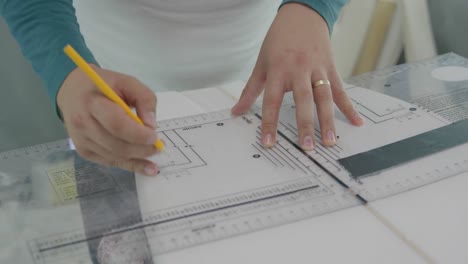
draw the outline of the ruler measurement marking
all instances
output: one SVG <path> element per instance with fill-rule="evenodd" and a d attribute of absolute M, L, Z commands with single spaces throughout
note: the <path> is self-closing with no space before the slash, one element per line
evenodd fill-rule
<path fill-rule="evenodd" d="M 288 153 L 292 156 L 294 156 L 290 151 L 289 153 L 289 149 L 286 149 L 282 144 L 278 143 L 278 146 L 281 147 L 277 149 L 282 153 L 295 165 L 301 170 L 305 173 L 307 173 L 306 168 L 307 170 L 309 168 L 304 164 L 302 164 L 299 160 L 293 159 L 286 154 L 287 152 Z M 315 177 L 316 175 L 313 171 L 309 169 L 310 173 L 311 172 Z M 303 168 L 302 167 L 303 165 L 306 169 Z M 284 153 L 285 151 L 286 153 Z M 284 150 L 281 150 L 282 149 Z"/>
<path fill-rule="evenodd" d="M 254 144 L 251 144 L 254 148 L 264 155 L 274 166 L 278 167 L 278 166 L 274 161 L 270 159 L 269 155 L 268 155 Z"/>
<path fill-rule="evenodd" d="M 283 193 L 278 194 L 253 200 L 240 203 L 212 209 L 204 211 L 182 216 L 177 217 L 152 223 L 145 224 L 140 226 L 128 228 L 121 230 L 115 231 L 105 235 L 100 235 L 67 243 L 55 246 L 39 249 L 40 254 L 41 253 L 73 245 L 89 241 L 90 240 L 99 239 L 104 237 L 135 230 L 148 227 L 150 226 L 154 226 L 179 220 L 186 218 L 189 218 L 218 211 L 224 210 L 245 205 L 259 202 L 280 197 L 285 196 L 319 187 L 319 185 L 315 185 Z"/>
<path fill-rule="evenodd" d="M 298 150 L 302 153 L 310 160 L 313 162 L 331 177 L 343 187 L 347 189 L 348 190 L 353 191 L 350 187 L 332 173 L 321 164 L 318 162 L 312 157 L 306 153 L 303 149 L 290 139 L 284 135 L 281 131 L 277 131 L 277 133 L 291 144 Z M 358 194 L 353 192 L 354 196 L 358 199 L 364 204 L 367 204 L 367 200 L 362 197 Z M 255 114 L 255 116 L 257 116 L 261 121 L 261 117 L 259 114 Z"/>
<path fill-rule="evenodd" d="M 282 167 L 284 166 L 284 165 L 276 156 L 271 153 L 272 151 L 273 153 L 272 149 L 268 149 L 263 146 L 262 143 L 261 143 L 257 141 L 256 143 L 258 147 L 259 148 L 264 150 L 265 152 L 266 153 L 275 160 L 276 160 L 278 164 Z"/>

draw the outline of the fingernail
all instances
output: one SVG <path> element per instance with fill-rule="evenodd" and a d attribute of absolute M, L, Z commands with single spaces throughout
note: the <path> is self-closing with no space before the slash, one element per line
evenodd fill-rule
<path fill-rule="evenodd" d="M 303 144 L 302 148 L 306 150 L 312 150 L 314 146 L 313 139 L 311 136 L 305 136 L 303 140 Z"/>
<path fill-rule="evenodd" d="M 155 112 L 149 112 L 145 114 L 144 119 L 144 123 L 148 125 L 153 128 L 156 128 L 156 119 Z"/>
<path fill-rule="evenodd" d="M 354 122 L 361 124 L 365 123 L 364 122 L 364 119 L 362 117 L 359 113 L 356 113 L 353 117 Z"/>
<path fill-rule="evenodd" d="M 150 165 L 146 165 L 144 169 L 145 174 L 149 176 L 152 176 L 156 174 L 157 172 L 157 171 L 154 165 L 152 164 Z"/>
<path fill-rule="evenodd" d="M 235 113 L 235 104 L 232 108 L 231 106 L 231 110 L 230 110 L 232 115 L 235 115 L 236 111 Z"/>
<path fill-rule="evenodd" d="M 336 138 L 333 130 L 328 130 L 326 135 L 326 139 L 329 144 L 335 144 L 336 142 Z"/>
<path fill-rule="evenodd" d="M 231 113 L 234 115 L 240 115 L 243 113 L 238 109 L 239 107 L 239 103 L 236 103 L 231 109 Z"/>
<path fill-rule="evenodd" d="M 267 134 L 264 138 L 263 140 L 263 144 L 267 147 L 269 147 L 273 146 L 273 139 L 271 134 Z"/>
<path fill-rule="evenodd" d="M 148 145 L 152 145 L 156 143 L 154 142 L 156 142 L 158 138 L 157 134 L 152 135 L 150 138 L 149 137 L 147 143 Z"/>

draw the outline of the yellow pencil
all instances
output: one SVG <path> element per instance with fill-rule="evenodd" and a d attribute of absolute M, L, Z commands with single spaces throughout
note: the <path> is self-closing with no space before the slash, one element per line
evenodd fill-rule
<path fill-rule="evenodd" d="M 105 96 L 116 103 L 134 120 L 141 125 L 144 125 L 140 118 L 135 114 L 132 111 L 127 105 L 109 86 L 85 61 L 71 46 L 72 45 L 67 45 L 64 49 L 64 51 L 73 62 L 90 78 Z M 164 149 L 164 143 L 159 139 L 153 144 L 157 149 L 161 151 Z"/>

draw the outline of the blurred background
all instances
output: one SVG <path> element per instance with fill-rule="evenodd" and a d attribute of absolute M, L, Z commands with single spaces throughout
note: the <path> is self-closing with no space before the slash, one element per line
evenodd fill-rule
<path fill-rule="evenodd" d="M 468 35 L 465 27 L 468 23 L 468 17 L 465 13 L 468 8 L 468 0 L 351 0 L 343 10 L 332 35 L 332 41 L 337 67 L 343 78 L 401 63 L 415 61 L 450 52 L 468 57 Z M 11 149 L 47 142 L 66 137 L 64 129 L 54 113 L 41 81 L 35 74 L 28 61 L 23 58 L 17 45 L 11 37 L 4 21 L 0 17 L 0 103 L 2 111 L 0 111 L 0 152 Z M 31 130 L 35 136 L 31 138 Z"/>

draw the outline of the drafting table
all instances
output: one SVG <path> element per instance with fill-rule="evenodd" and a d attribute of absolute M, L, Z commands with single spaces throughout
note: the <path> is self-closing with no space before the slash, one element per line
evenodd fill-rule
<path fill-rule="evenodd" d="M 198 245 L 196 241 L 188 248 L 166 252 L 144 259 L 145 263 L 276 263 L 309 263 L 313 261 L 320 263 L 464 263 L 468 258 L 468 234 L 467 173 L 458 173 L 439 181 L 407 192 L 369 202 L 367 206 L 358 204 L 306 219 L 261 230 L 251 227 L 253 232 Z M 146 214 L 137 212 L 148 206 L 148 196 L 140 183 L 151 183 L 122 171 L 91 166 L 68 150 L 71 146 L 56 143 L 41 147 L 34 147 L 9 152 L 8 158 L 14 160 L 16 156 L 33 155 L 35 151 L 47 151 L 53 154 L 46 156 L 47 166 L 39 158 L 29 166 L 22 167 L 15 163 L 2 163 L 4 167 L 0 168 L 0 262 L 11 263 L 90 263 L 90 256 L 96 260 L 98 252 L 112 252 L 114 246 L 125 250 L 137 246 L 135 250 L 125 253 L 146 256 L 149 252 L 151 236 L 149 229 L 139 230 L 141 220 L 144 224 Z M 400 99 L 411 101 L 422 98 L 418 93 L 418 86 L 430 87 L 434 83 L 453 90 L 454 95 L 445 98 L 457 97 L 458 116 L 451 109 L 438 109 L 439 113 L 446 118 L 461 118 L 465 102 L 462 96 L 468 92 L 468 77 L 463 77 L 468 61 L 450 53 L 419 65 L 406 66 L 349 80 L 350 86 L 362 86 L 390 94 L 407 86 L 406 94 L 399 93 Z M 238 83 L 221 88 L 188 92 L 184 94 L 169 93 L 159 95 L 159 113 L 165 113 L 159 120 L 193 115 L 201 104 L 200 111 L 215 112 L 230 107 L 242 88 Z M 121 229 L 123 224 L 125 231 L 117 234 L 122 241 L 129 239 L 126 247 L 111 239 L 107 240 L 108 234 Z M 193 231 L 201 241 L 212 234 L 212 226 L 205 229 Z M 109 219 L 120 221 L 120 226 L 108 227 L 99 210 L 106 211 Z M 215 97 L 224 92 L 230 95 L 214 102 L 205 99 Z M 55 213 L 63 226 L 50 225 Z M 88 184 L 90 175 L 99 175 L 99 181 L 92 180 L 92 187 Z M 189 136 L 195 126 L 183 127 Z M 185 104 L 187 108 L 174 107 L 174 102 Z M 63 168 L 73 164 L 73 174 Z M 227 121 L 215 123 L 225 127 L 229 125 Z M 421 99 L 419 105 L 432 106 Z M 107 198 L 118 199 L 119 203 L 114 203 Z M 127 238 L 126 233 L 131 233 L 133 237 Z M 443 68 L 437 71 L 429 67 Z M 89 239 L 92 233 L 96 239 Z M 133 191 L 140 188 L 138 194 Z"/>

